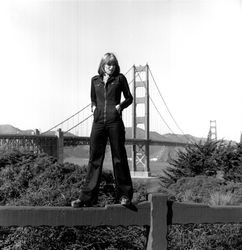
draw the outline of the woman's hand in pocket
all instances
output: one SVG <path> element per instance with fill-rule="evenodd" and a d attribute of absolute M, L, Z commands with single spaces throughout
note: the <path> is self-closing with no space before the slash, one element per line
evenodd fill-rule
<path fill-rule="evenodd" d="M 115 107 L 119 114 L 121 113 L 121 108 L 120 104 L 116 105 Z"/>
<path fill-rule="evenodd" d="M 92 106 L 91 109 L 91 111 L 93 114 L 96 108 L 96 106 Z"/>

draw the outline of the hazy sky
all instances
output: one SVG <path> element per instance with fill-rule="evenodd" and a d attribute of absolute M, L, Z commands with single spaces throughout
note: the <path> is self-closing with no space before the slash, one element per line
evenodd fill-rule
<path fill-rule="evenodd" d="M 1 109 L 0 124 L 10 124 L 22 129 L 35 129 L 46 130 L 75 113 L 90 102 L 90 78 L 96 74 L 99 62 L 104 53 L 111 51 L 117 55 L 123 73 L 127 72 L 132 65 L 144 65 L 148 63 L 161 92 L 170 110 L 183 132 L 200 137 L 207 137 L 210 120 L 217 120 L 218 138 L 239 140 L 242 129 L 242 97 L 242 5 L 240 0 L 132 0 L 106 1 L 102 0 L 90 1 L 78 1 L 0 0 L 0 74 L 1 94 L 0 103 Z M 169 117 L 160 98 L 151 80 L 151 96 L 162 114 L 175 133 L 180 133 Z M 152 110 L 151 129 L 163 133 L 170 132 L 154 110 Z"/>

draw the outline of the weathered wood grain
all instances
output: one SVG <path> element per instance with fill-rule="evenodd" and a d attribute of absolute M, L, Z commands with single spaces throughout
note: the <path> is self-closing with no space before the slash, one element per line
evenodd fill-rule
<path fill-rule="evenodd" d="M 183 224 L 194 223 L 198 224 L 209 223 L 242 223 L 242 206 L 208 206 L 203 204 L 187 203 L 171 202 L 167 201 L 167 196 L 159 194 L 149 194 L 149 200 L 130 207 L 126 207 L 119 205 L 109 205 L 102 208 L 98 207 L 84 208 L 58 207 L 54 207 L 0 206 L 0 226 L 38 226 L 42 225 L 53 226 L 77 226 L 86 225 L 95 226 L 106 225 L 115 226 L 122 225 L 126 226 L 131 225 L 149 225 L 150 229 L 147 247 L 148 250 L 167 250 L 167 225 L 172 224 Z"/>
<path fill-rule="evenodd" d="M 150 202 L 144 202 L 137 205 L 136 209 L 131 209 L 124 207 L 120 205 L 112 205 L 101 208 L 97 208 L 93 207 L 89 208 L 82 208 L 60 207 L 38 207 L 16 206 L 0 206 L 0 226 L 10 226 L 14 225 L 23 226 L 38 226 L 43 225 L 54 226 L 63 225 L 67 226 L 88 225 L 96 226 L 103 225 L 150 225 Z"/>

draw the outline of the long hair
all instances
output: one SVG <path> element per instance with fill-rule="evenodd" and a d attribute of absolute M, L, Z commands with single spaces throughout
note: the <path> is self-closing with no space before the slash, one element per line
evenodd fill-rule
<path fill-rule="evenodd" d="M 98 70 L 98 74 L 100 75 L 104 75 L 105 71 L 104 68 L 105 64 L 111 64 L 115 66 L 115 71 L 114 69 L 113 75 L 118 75 L 120 72 L 120 67 L 118 61 L 116 57 L 113 53 L 106 53 L 102 58 L 99 65 Z"/>

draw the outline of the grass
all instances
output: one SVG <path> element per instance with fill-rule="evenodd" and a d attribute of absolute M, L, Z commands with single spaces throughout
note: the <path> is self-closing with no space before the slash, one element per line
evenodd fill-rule
<path fill-rule="evenodd" d="M 210 197 L 209 204 L 210 205 L 215 206 L 219 205 L 223 206 L 228 205 L 234 205 L 238 202 L 236 202 L 233 195 L 231 191 L 225 193 L 217 192 L 219 191 L 212 193 Z"/>
<path fill-rule="evenodd" d="M 2 201 L 9 204 L 16 205 L 42 205 L 63 206 L 70 205 L 70 201 L 79 193 L 79 189 L 82 184 L 83 178 L 86 174 L 84 167 L 73 166 L 72 164 L 58 165 L 49 157 L 20 154 L 9 154 L 7 157 L 2 156 L 0 164 L 2 166 L 0 178 Z M 53 250 L 60 249 L 65 250 L 76 249 L 88 249 L 92 250 L 97 249 L 115 250 L 128 249 L 133 250 L 144 249 L 148 235 L 148 228 L 142 227 L 114 227 L 104 226 L 102 227 L 81 227 L 77 228 L 59 227 L 39 227 L 9 228 L 1 230 L 0 239 L 0 249 L 40 249 Z M 229 224 L 217 225 L 205 224 L 199 225 L 189 224 L 187 225 L 170 225 L 168 228 L 168 250 L 210 250 L 214 249 L 218 250 L 242 250 L 242 226 Z M 208 198 L 210 202 L 217 205 L 219 204 L 232 203 L 233 197 L 241 197 L 241 186 L 235 183 L 225 184 L 222 180 L 218 180 L 212 177 L 200 176 L 182 178 L 176 183 L 170 186 L 171 191 L 179 198 L 181 195 L 181 200 L 192 201 L 202 198 L 201 202 Z M 158 187 L 159 178 L 152 178 L 148 179 L 139 179 L 137 185 L 137 196 L 146 198 L 146 194 Z M 107 192 L 104 184 L 100 196 L 104 205 L 113 200 L 111 196 L 112 192 Z M 159 162 L 151 162 L 151 172 L 159 175 L 166 166 Z M 106 169 L 112 169 L 111 159 L 107 157 L 103 167 Z M 77 163 L 82 166 L 87 164 L 88 159 L 76 158 Z M 110 175 L 105 175 L 106 184 L 110 184 Z M 221 189 L 221 193 L 216 192 Z"/>

